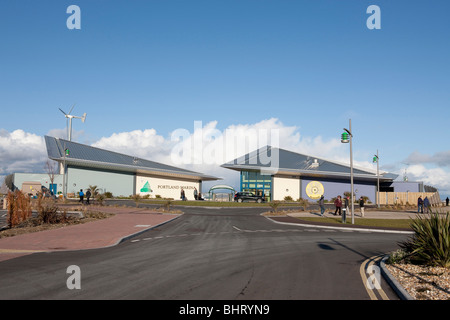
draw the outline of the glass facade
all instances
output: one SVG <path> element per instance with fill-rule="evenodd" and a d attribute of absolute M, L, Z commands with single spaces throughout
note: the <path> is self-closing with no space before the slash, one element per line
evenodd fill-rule
<path fill-rule="evenodd" d="M 264 195 L 266 201 L 271 201 L 271 191 L 272 179 L 271 175 L 263 175 L 258 172 L 252 171 L 241 171 L 240 177 L 241 183 L 240 187 L 242 191 L 248 191 L 260 196 Z"/>

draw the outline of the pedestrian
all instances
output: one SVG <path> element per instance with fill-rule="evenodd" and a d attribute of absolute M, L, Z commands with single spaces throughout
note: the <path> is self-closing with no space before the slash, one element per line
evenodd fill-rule
<path fill-rule="evenodd" d="M 91 192 L 89 188 L 86 193 L 86 204 L 90 205 L 88 204 L 90 204 L 89 200 L 91 196 Z"/>
<path fill-rule="evenodd" d="M 321 212 L 321 213 L 322 218 L 325 211 L 324 201 L 324 197 L 322 194 L 319 200 L 319 204 Z"/>
<path fill-rule="evenodd" d="M 80 198 L 79 202 L 83 204 L 83 202 L 84 194 L 82 189 L 80 189 L 79 194 L 79 198 Z"/>
<path fill-rule="evenodd" d="M 430 202 L 427 196 L 426 196 L 423 202 L 423 205 L 425 209 L 425 213 L 429 213 L 430 209 L 429 210 L 430 206 Z"/>
<path fill-rule="evenodd" d="M 418 213 L 423 213 L 423 198 L 422 200 L 421 196 L 419 196 L 418 201 Z"/>
<path fill-rule="evenodd" d="M 446 206 L 449 206 L 449 199 L 447 196 L 446 201 Z"/>
<path fill-rule="evenodd" d="M 361 214 L 361 217 L 364 217 L 364 200 L 362 196 L 361 195 L 359 202 Z"/>
<path fill-rule="evenodd" d="M 196 188 L 194 186 L 194 199 L 197 200 L 198 200 L 198 193 Z"/>
<path fill-rule="evenodd" d="M 339 211 L 339 215 L 341 215 L 342 211 L 341 213 L 342 202 L 341 197 L 339 194 L 334 202 L 336 209 L 334 215 L 337 215 L 338 210 Z"/>
<path fill-rule="evenodd" d="M 349 196 L 345 197 L 344 204 L 344 208 L 343 208 L 348 216 L 349 214 L 349 197 L 347 197 Z"/>
<path fill-rule="evenodd" d="M 186 200 L 185 196 L 185 192 L 184 189 L 181 189 L 181 200 L 184 201 Z"/>

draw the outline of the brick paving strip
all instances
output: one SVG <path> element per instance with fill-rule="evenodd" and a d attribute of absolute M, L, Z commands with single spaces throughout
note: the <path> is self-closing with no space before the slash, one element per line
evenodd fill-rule
<path fill-rule="evenodd" d="M 115 215 L 111 217 L 87 223 L 67 226 L 55 229 L 47 230 L 3 238 L 0 239 L 0 261 L 32 253 L 39 252 L 91 249 L 112 246 L 118 244 L 122 239 L 155 227 L 175 219 L 181 215 L 177 214 L 164 214 L 145 209 L 116 207 L 95 207 L 91 206 L 90 211 L 99 211 L 107 213 L 114 213 Z"/>

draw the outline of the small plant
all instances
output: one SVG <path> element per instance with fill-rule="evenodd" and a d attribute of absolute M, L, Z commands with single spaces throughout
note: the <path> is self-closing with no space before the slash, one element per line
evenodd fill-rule
<path fill-rule="evenodd" d="M 113 198 L 113 194 L 110 192 L 106 192 L 105 191 L 104 196 L 109 199 L 112 198 Z"/>
<path fill-rule="evenodd" d="M 97 194 L 95 198 L 97 202 L 100 206 L 103 206 L 104 204 L 105 198 L 106 200 L 106 195 L 104 194 L 99 194 L 101 193 Z"/>
<path fill-rule="evenodd" d="M 411 239 L 400 244 L 403 249 L 410 254 L 411 260 L 423 264 L 445 267 L 450 269 L 450 213 L 448 212 L 445 217 L 440 217 L 438 213 L 434 213 L 430 214 L 429 218 L 419 215 L 412 222 L 411 227 L 414 233 Z"/>
<path fill-rule="evenodd" d="M 402 249 L 398 249 L 390 254 L 386 262 L 389 264 L 405 263 L 409 262 L 409 258 L 408 260 L 409 255 L 406 251 Z"/>
<path fill-rule="evenodd" d="M 170 211 L 170 207 L 172 203 L 172 202 L 171 200 L 167 200 L 164 204 L 164 210 L 169 211 Z"/>
<path fill-rule="evenodd" d="M 301 198 L 298 199 L 299 204 L 303 207 L 303 211 L 307 209 L 309 205 L 309 204 L 308 200 Z"/>
<path fill-rule="evenodd" d="M 278 208 L 280 204 L 280 202 L 274 201 L 270 202 L 269 204 L 272 209 L 272 212 L 276 213 L 278 212 Z"/>
<path fill-rule="evenodd" d="M 284 199 L 284 201 L 293 201 L 293 198 L 290 196 L 285 196 Z"/>
<path fill-rule="evenodd" d="M 140 194 L 134 194 L 136 195 L 132 195 L 131 198 L 132 198 L 136 205 L 137 208 L 139 206 L 139 202 L 140 202 L 142 198 Z"/>

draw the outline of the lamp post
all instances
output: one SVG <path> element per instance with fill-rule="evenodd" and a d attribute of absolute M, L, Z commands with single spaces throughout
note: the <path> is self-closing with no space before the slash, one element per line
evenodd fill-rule
<path fill-rule="evenodd" d="M 377 164 L 377 194 L 376 199 L 377 203 L 377 207 L 380 208 L 380 199 L 379 201 L 380 189 L 379 172 L 379 161 L 378 150 L 377 148 L 377 153 L 378 154 L 374 155 L 373 162 L 376 162 Z"/>
<path fill-rule="evenodd" d="M 67 158 L 70 154 L 70 150 L 67 148 L 66 147 L 64 143 L 64 152 L 63 169 L 63 198 L 66 199 L 67 199 L 67 187 L 66 182 L 67 184 L 66 171 L 66 156 Z"/>
<path fill-rule="evenodd" d="M 349 129 L 344 128 L 344 133 L 342 133 L 341 140 L 342 143 L 350 143 L 350 170 L 351 190 L 351 210 L 352 224 L 354 224 L 354 192 L 353 173 L 353 169 L 352 142 L 352 138 L 353 136 L 351 130 L 351 119 L 349 119 Z"/>

